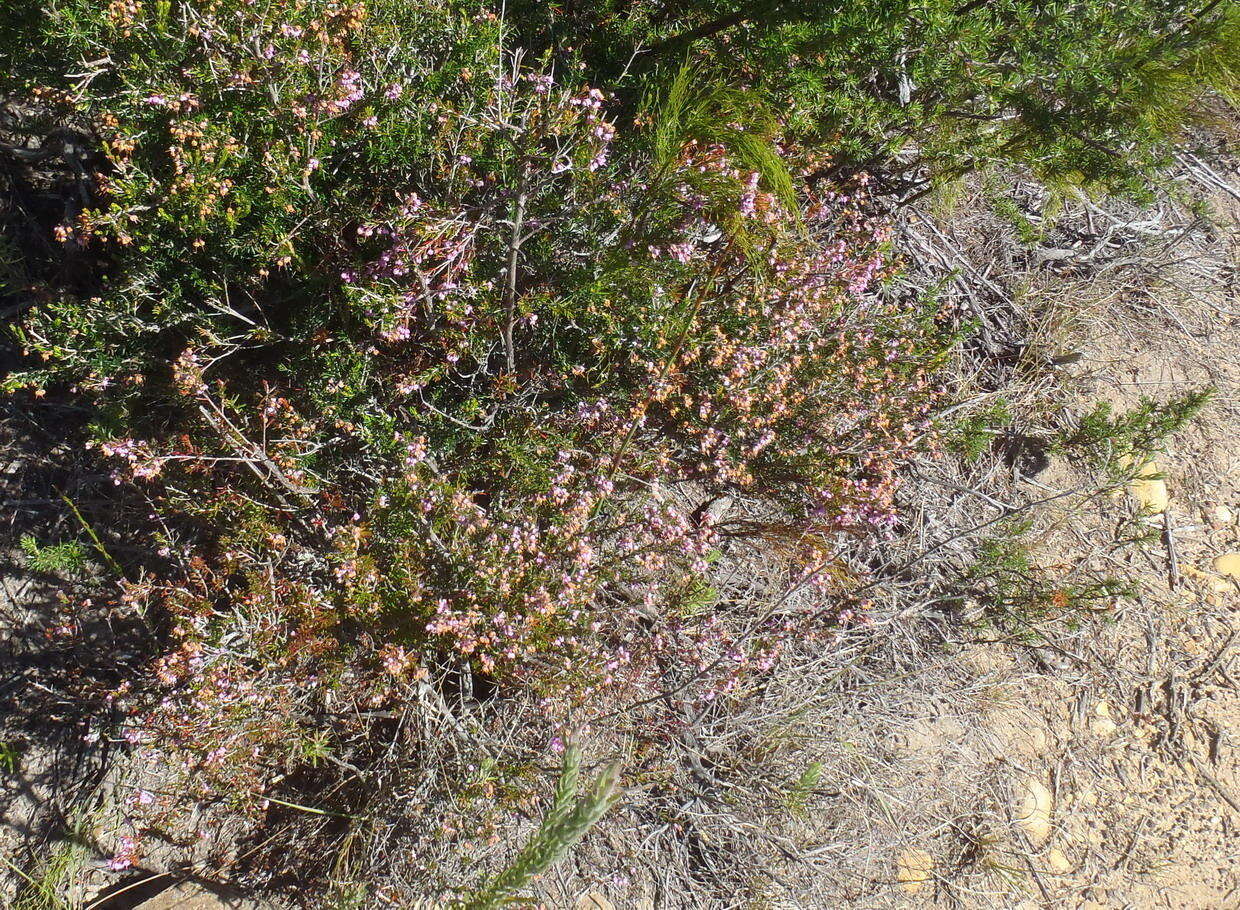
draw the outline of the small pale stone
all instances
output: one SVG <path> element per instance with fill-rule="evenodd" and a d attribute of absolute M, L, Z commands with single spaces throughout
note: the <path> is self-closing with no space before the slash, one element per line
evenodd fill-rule
<path fill-rule="evenodd" d="M 1051 817 L 1053 810 L 1053 798 L 1049 789 L 1040 780 L 1030 777 L 1023 780 L 1020 785 L 1020 798 L 1017 806 L 1016 821 L 1034 845 L 1039 847 L 1051 834 Z"/>
<path fill-rule="evenodd" d="M 1211 507 L 1207 510 L 1207 514 L 1210 521 L 1217 526 L 1224 527 L 1232 525 L 1235 521 L 1235 512 L 1225 505 L 1219 504 Z"/>
<path fill-rule="evenodd" d="M 137 910 L 264 910 L 263 905 L 251 901 L 238 898 L 221 896 L 192 883 L 181 883 L 137 905 Z"/>
<path fill-rule="evenodd" d="M 1117 725 L 1113 718 L 1109 704 L 1104 700 L 1100 700 L 1095 707 L 1089 725 L 1092 732 L 1101 737 L 1107 737 L 1113 735 L 1117 729 Z"/>
<path fill-rule="evenodd" d="M 590 891 L 579 897 L 575 905 L 575 910 L 615 910 L 614 906 L 602 893 L 595 891 Z"/>
<path fill-rule="evenodd" d="M 1213 565 L 1216 571 L 1232 579 L 1240 580 L 1240 552 L 1231 552 L 1220 556 L 1215 559 Z"/>
<path fill-rule="evenodd" d="M 1061 875 L 1066 875 L 1071 873 L 1074 869 L 1073 865 L 1062 850 L 1058 848 L 1053 848 L 1047 852 L 1046 861 L 1048 869 L 1053 873 Z"/>
<path fill-rule="evenodd" d="M 1207 591 L 1208 598 L 1213 599 L 1210 595 L 1224 596 L 1234 592 L 1234 584 L 1230 579 L 1211 572 L 1199 570 L 1189 564 L 1181 568 L 1185 576 L 1200 582 Z"/>
<path fill-rule="evenodd" d="M 1156 462 L 1148 461 L 1138 470 L 1136 476 L 1129 482 L 1129 491 L 1145 512 L 1156 514 L 1164 512 L 1169 504 L 1169 495 L 1167 486 L 1164 480 L 1155 476 L 1160 473 Z"/>
<path fill-rule="evenodd" d="M 906 892 L 912 894 L 919 893 L 932 878 L 935 863 L 932 856 L 926 851 L 916 848 L 909 848 L 899 855 L 897 862 L 896 876 L 901 888 Z"/>

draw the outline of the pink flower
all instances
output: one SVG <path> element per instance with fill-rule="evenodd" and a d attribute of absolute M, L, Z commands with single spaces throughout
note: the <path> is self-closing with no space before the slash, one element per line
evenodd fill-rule
<path fill-rule="evenodd" d="M 118 838 L 117 849 L 112 858 L 107 861 L 106 866 L 110 871 L 122 871 L 133 866 L 141 856 L 138 842 L 133 836 L 125 835 Z"/>

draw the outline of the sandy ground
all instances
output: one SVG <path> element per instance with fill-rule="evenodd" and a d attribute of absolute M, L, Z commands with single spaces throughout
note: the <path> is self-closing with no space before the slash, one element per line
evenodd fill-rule
<path fill-rule="evenodd" d="M 913 721 L 904 748 L 948 789 L 970 769 L 993 782 L 977 809 L 990 827 L 966 849 L 944 828 L 908 840 L 893 862 L 900 906 L 1240 908 L 1240 582 L 1215 561 L 1240 549 L 1240 323 L 1235 278 L 1240 260 L 1240 204 L 1233 192 L 1196 188 L 1212 204 L 1211 228 L 1197 228 L 1195 241 L 1170 243 L 1144 266 L 1049 278 L 1029 290 L 1028 305 L 1060 297 L 1069 307 L 1047 320 L 1044 340 L 1049 348 L 1083 354 L 1054 378 L 1065 406 L 1080 413 L 1101 399 L 1123 411 L 1141 400 L 1206 387 L 1216 388 L 1216 398 L 1190 426 L 1175 435 L 1158 463 L 1170 495 L 1165 514 L 1138 516 L 1133 494 L 1123 492 L 1085 503 L 1070 496 L 1046 505 L 1035 513 L 1034 552 L 1037 563 L 1068 578 L 1092 568 L 1136 581 L 1136 597 L 1079 624 L 1046 624 L 1043 642 L 975 642 L 962 650 L 959 691 L 973 693 L 962 709 Z M 1071 488 L 1082 476 L 1065 462 L 1055 460 L 1030 483 L 1044 495 Z M 1169 216 L 1145 242 L 1159 244 L 1173 238 L 1180 222 Z M 1134 547 L 1118 541 L 1138 529 L 1152 538 Z M 938 817 L 967 817 L 967 808 L 955 802 Z M 978 683 L 991 691 L 992 708 L 976 697 Z"/>

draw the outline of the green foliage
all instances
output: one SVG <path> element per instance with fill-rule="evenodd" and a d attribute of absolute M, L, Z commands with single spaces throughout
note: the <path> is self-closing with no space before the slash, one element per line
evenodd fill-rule
<path fill-rule="evenodd" d="M 785 798 L 785 802 L 791 812 L 799 816 L 804 814 L 815 789 L 821 780 L 826 766 L 821 761 L 813 761 L 808 765 L 803 773 L 794 781 Z"/>
<path fill-rule="evenodd" d="M 55 842 L 45 854 L 31 868 L 23 870 L 4 860 L 11 870 L 17 874 L 19 881 L 11 910 L 69 910 L 74 906 L 67 897 L 71 888 L 85 872 L 86 865 L 90 857 L 90 851 L 84 839 L 84 825 L 79 821 L 65 839 Z"/>
<path fill-rule="evenodd" d="M 1057 450 L 1083 458 L 1097 466 L 1120 472 L 1135 470 L 1162 447 L 1164 440 L 1187 424 L 1208 404 L 1215 394 L 1212 388 L 1178 394 L 1162 403 L 1144 395 L 1134 408 L 1122 414 L 1115 414 L 1113 406 L 1107 402 L 1099 402 L 1094 409 L 1081 417 L 1076 426 L 1060 433 L 1054 444 Z"/>
<path fill-rule="evenodd" d="M 659 2 L 625 4 L 623 14 L 552 6 L 543 11 L 529 0 L 512 5 L 515 26 L 531 47 L 559 41 L 582 47 L 583 60 L 605 72 L 671 70 L 685 57 L 715 67 L 732 83 L 749 85 L 769 97 L 798 135 L 829 143 L 834 164 L 875 169 L 898 186 L 913 172 L 908 159 L 942 177 L 997 163 L 1016 163 L 1052 182 L 1101 187 L 1145 196 L 1150 173 L 1165 156 L 1166 142 L 1197 114 L 1200 93 L 1212 88 L 1234 103 L 1240 83 L 1240 14 L 1234 4 L 1180 0 L 1003 2 L 856 0 L 828 5 L 812 0 L 749 0 L 725 5 L 709 0 L 672 5 Z"/>
<path fill-rule="evenodd" d="M 968 462 L 974 462 L 991 447 L 995 439 L 1013 419 L 1008 402 L 1001 397 L 958 420 L 946 434 L 945 442 L 949 450 L 955 453 Z"/>
<path fill-rule="evenodd" d="M 1114 598 L 1134 596 L 1131 584 L 1112 577 L 1093 577 L 1070 579 L 1037 564 L 1032 558 L 1028 540 L 1029 524 L 1021 519 L 1003 523 L 998 532 L 981 544 L 974 562 L 966 574 L 972 595 L 982 608 L 981 621 L 1024 640 L 1038 640 L 1040 624 L 1053 620 L 1074 624 L 1082 615 L 1109 611 Z"/>
<path fill-rule="evenodd" d="M 1002 195 L 992 195 L 990 201 L 993 211 L 1014 228 L 1020 241 L 1027 246 L 1033 246 L 1041 242 L 1045 233 L 1043 226 L 1035 222 L 1027 216 L 1010 197 Z"/>
<path fill-rule="evenodd" d="M 456 905 L 463 910 L 493 910 L 521 902 L 521 895 L 532 879 L 562 860 L 577 842 L 596 824 L 618 799 L 617 779 L 619 770 L 619 762 L 608 765 L 579 795 L 581 753 L 576 745 L 570 743 L 565 750 L 563 764 L 551 807 L 534 834 L 506 869 L 498 873 L 476 892 Z"/>
<path fill-rule="evenodd" d="M 79 541 L 74 540 L 41 546 L 32 535 L 23 535 L 20 539 L 20 545 L 27 558 L 27 563 L 35 572 L 72 575 L 82 572 L 86 565 L 88 548 Z"/>
<path fill-rule="evenodd" d="M 761 175 L 766 185 L 790 212 L 798 208 L 793 178 L 788 169 L 788 163 L 771 143 L 783 130 L 764 97 L 753 91 L 722 84 L 700 65 L 685 65 L 677 73 L 664 93 L 647 102 L 647 110 L 640 116 L 653 122 L 651 141 L 654 160 L 663 171 L 670 168 L 688 141 L 697 141 L 705 145 L 718 143 L 732 151 L 740 163 Z"/>
<path fill-rule="evenodd" d="M 302 738 L 294 742 L 294 757 L 296 761 L 307 764 L 311 767 L 317 767 L 332 757 L 330 732 L 325 730 L 307 731 Z"/>
<path fill-rule="evenodd" d="M 0 741 L 0 769 L 9 774 L 15 774 L 19 768 L 22 751 L 19 747 L 7 742 Z"/>
<path fill-rule="evenodd" d="M 764 99 L 686 66 L 623 134 L 606 112 L 608 94 L 504 48 L 498 21 L 454 5 L 426 4 L 404 21 L 393 2 L 347 8 L 314 0 L 289 11 L 234 2 L 108 7 L 63 0 L 49 7 L 44 36 L 101 62 L 70 104 L 94 119 L 110 164 L 99 202 L 73 229 L 106 251 L 114 274 L 91 295 L 55 288 L 19 329 L 37 361 L 10 386 L 71 385 L 98 407 L 95 442 L 125 480 L 155 488 L 163 516 L 187 533 L 209 576 L 184 585 L 239 603 L 260 599 L 279 615 L 304 619 L 268 582 L 272 539 L 302 549 L 314 573 L 289 573 L 293 604 L 319 604 L 314 634 L 330 637 L 337 611 L 435 663 L 446 645 L 486 673 L 517 679 L 527 661 L 553 653 L 561 684 L 606 665 L 625 612 L 594 616 L 594 599 L 618 586 L 652 600 L 662 614 L 681 593 L 674 571 L 697 576 L 712 532 L 649 491 L 692 480 L 708 491 L 742 489 L 780 503 L 799 519 L 861 529 L 889 519 L 896 465 L 920 439 L 919 423 L 941 394 L 931 378 L 950 342 L 921 301 L 871 303 L 866 297 L 885 275 L 885 226 L 863 208 L 864 191 L 816 193 Z M 690 613 L 706 620 L 706 601 L 687 591 Z"/>
<path fill-rule="evenodd" d="M 1132 596 L 1131 585 L 1110 576 L 1090 576 L 1072 580 L 1040 566 L 1031 556 L 1028 539 L 1030 528 L 1029 522 L 1014 520 L 1005 523 L 993 537 L 983 542 L 965 577 L 970 596 L 982 607 L 982 620 L 1023 638 L 1037 639 L 1039 623 L 1054 620 L 1072 622 L 1083 613 L 1106 612 L 1113 598 Z M 1110 404 L 1102 402 L 1051 441 L 1053 450 L 1082 459 L 1107 473 L 1113 481 L 1130 480 L 1170 436 L 1198 414 L 1214 394 L 1211 389 L 1180 394 L 1162 402 L 1143 397 L 1133 409 L 1117 415 Z M 1149 541 L 1159 534 L 1138 521 L 1121 528 L 1125 546 Z"/>

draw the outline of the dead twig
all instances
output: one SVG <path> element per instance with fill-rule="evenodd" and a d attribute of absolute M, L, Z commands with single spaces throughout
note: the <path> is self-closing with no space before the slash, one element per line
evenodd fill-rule
<path fill-rule="evenodd" d="M 503 333 L 507 369 L 510 373 L 515 371 L 516 366 L 513 334 L 516 322 L 517 276 L 520 250 L 523 241 L 522 230 L 528 197 L 525 186 L 525 177 L 523 173 L 519 184 L 512 221 L 508 253 L 506 278 L 504 294 L 505 318 Z"/>
<path fill-rule="evenodd" d="M 1212 789 L 1236 812 L 1240 815 L 1240 802 L 1231 793 L 1228 787 L 1210 773 L 1191 755 L 1186 755 L 1185 760 Z"/>
<path fill-rule="evenodd" d="M 1168 562 L 1168 583 L 1170 588 L 1174 590 L 1179 586 L 1181 578 L 1179 562 L 1174 539 L 1174 533 L 1170 506 L 1162 512 L 1163 522 L 1162 540 L 1167 552 Z"/>

